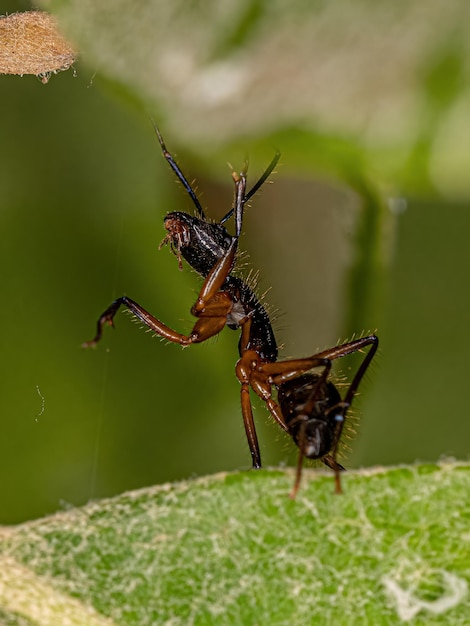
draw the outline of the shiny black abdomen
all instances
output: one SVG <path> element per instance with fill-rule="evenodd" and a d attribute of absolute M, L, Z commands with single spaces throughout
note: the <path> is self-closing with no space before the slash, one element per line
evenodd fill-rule
<path fill-rule="evenodd" d="M 278 386 L 278 401 L 288 429 L 296 444 L 304 450 L 306 456 L 313 459 L 322 457 L 330 452 L 336 427 L 336 416 L 339 411 L 331 410 L 341 402 L 341 396 L 333 383 L 321 381 L 319 374 L 307 373 L 285 382 Z M 306 406 L 312 399 L 315 394 L 315 402 L 307 411 Z"/>

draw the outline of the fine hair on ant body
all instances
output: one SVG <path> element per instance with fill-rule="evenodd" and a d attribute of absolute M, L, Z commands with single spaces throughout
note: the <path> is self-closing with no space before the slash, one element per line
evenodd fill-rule
<path fill-rule="evenodd" d="M 344 469 L 337 461 L 338 446 L 348 410 L 364 375 L 378 347 L 378 338 L 372 335 L 325 350 L 307 358 L 278 361 L 278 348 L 268 313 L 245 281 L 233 274 L 242 226 L 245 205 L 266 181 L 274 169 L 281 154 L 277 152 L 261 177 L 251 189 L 247 191 L 247 164 L 240 173 L 232 172 L 235 189 L 233 206 L 219 222 L 208 221 L 197 196 L 166 146 L 156 125 L 155 130 L 165 158 L 190 197 L 196 209 L 196 216 L 183 212 L 169 212 L 163 220 L 167 233 L 160 246 L 168 244 L 177 257 L 180 270 L 183 259 L 205 279 L 191 312 L 197 319 L 190 334 L 184 335 L 170 328 L 129 297 L 123 296 L 112 302 L 99 318 L 95 338 L 84 343 L 84 347 L 94 346 L 101 339 L 104 325 L 114 326 L 114 317 L 121 306 L 125 307 L 150 329 L 160 336 L 183 347 L 202 342 L 218 334 L 226 325 L 233 330 L 241 329 L 238 347 L 240 357 L 236 367 L 236 375 L 241 385 L 241 404 L 244 426 L 254 469 L 261 468 L 261 459 L 250 399 L 250 388 L 264 401 L 271 415 L 281 428 L 292 437 L 299 450 L 296 478 L 290 496 L 294 499 L 299 488 L 304 457 L 311 459 L 319 459 L 334 471 L 336 492 L 341 493 L 340 472 Z M 368 347 L 368 351 L 351 382 L 343 399 L 329 378 L 333 360 L 360 351 Z M 234 216 L 235 234 L 231 236 L 223 224 Z M 277 389 L 277 401 L 272 397 L 273 387 Z"/>

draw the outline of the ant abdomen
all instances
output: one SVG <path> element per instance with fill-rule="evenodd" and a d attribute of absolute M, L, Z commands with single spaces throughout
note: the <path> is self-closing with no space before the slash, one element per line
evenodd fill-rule
<path fill-rule="evenodd" d="M 278 401 L 289 433 L 305 457 L 312 459 L 321 458 L 329 453 L 333 447 L 338 413 L 335 409 L 341 402 L 340 394 L 333 383 L 325 380 L 322 376 L 311 373 L 307 373 L 282 383 L 278 388 Z"/>

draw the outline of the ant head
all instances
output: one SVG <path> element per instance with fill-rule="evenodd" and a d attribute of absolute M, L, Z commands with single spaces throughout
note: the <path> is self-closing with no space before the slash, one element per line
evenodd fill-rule
<path fill-rule="evenodd" d="M 177 256 L 179 269 L 182 270 L 181 249 L 189 245 L 190 241 L 190 225 L 184 218 L 190 218 L 190 216 L 183 213 L 169 213 L 164 219 L 164 224 L 167 234 L 160 244 L 159 249 L 160 249 L 165 245 L 169 244 L 174 254 Z"/>
<path fill-rule="evenodd" d="M 228 250 L 234 238 L 229 234 L 224 226 L 219 223 L 211 223 L 203 219 L 181 212 L 171 212 L 163 219 L 167 234 L 160 245 L 160 247 L 168 243 L 178 259 L 179 268 L 182 269 L 182 257 L 186 260 L 192 268 L 205 277 Z"/>

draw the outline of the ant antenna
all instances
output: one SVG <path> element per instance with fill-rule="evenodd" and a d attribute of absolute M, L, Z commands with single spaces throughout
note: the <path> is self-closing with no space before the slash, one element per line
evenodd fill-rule
<path fill-rule="evenodd" d="M 194 191 L 179 167 L 173 158 L 171 154 L 167 149 L 162 136 L 155 122 L 151 119 L 152 124 L 162 149 L 163 156 L 167 161 L 181 183 L 192 200 L 196 208 L 197 213 L 199 217 L 204 220 L 206 219 L 204 211 Z"/>

